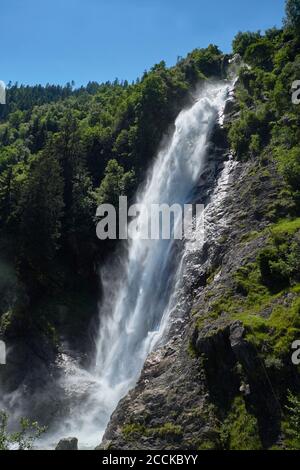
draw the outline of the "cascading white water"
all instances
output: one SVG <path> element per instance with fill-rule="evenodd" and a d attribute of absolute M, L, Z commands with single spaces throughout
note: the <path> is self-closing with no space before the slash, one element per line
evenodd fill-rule
<path fill-rule="evenodd" d="M 60 438 L 71 434 L 78 437 L 82 448 L 91 448 L 100 442 L 111 414 L 120 400 L 136 382 L 149 352 L 155 347 L 162 336 L 167 323 L 170 309 L 170 299 L 179 274 L 178 266 L 182 258 L 184 250 L 175 240 L 145 240 L 138 238 L 129 242 L 122 264 L 117 268 L 107 266 L 101 274 L 104 296 L 100 310 L 100 325 L 97 343 L 97 355 L 94 367 L 89 371 L 84 371 L 77 368 L 75 364 L 68 364 L 64 385 L 72 394 L 77 393 L 78 401 L 71 411 L 71 415 L 60 431 Z M 159 153 L 149 174 L 145 188 L 137 195 L 137 201 L 149 207 L 153 204 L 184 204 L 190 201 L 191 193 L 196 185 L 204 165 L 207 153 L 210 133 L 218 118 L 223 112 L 230 84 L 224 82 L 206 85 L 199 93 L 193 107 L 181 112 L 176 120 L 174 133 L 166 148 Z M 149 220 L 140 216 L 139 225 L 148 224 Z"/>

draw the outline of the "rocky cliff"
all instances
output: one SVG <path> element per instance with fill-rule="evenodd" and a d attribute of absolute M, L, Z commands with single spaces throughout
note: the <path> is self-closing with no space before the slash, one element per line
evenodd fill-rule
<path fill-rule="evenodd" d="M 294 243 L 299 243 L 298 228 L 286 229 L 273 222 L 275 214 L 283 210 L 281 192 L 284 185 L 271 155 L 259 159 L 240 162 L 233 159 L 226 145 L 226 131 L 217 129 L 214 136 L 213 166 L 208 162 L 204 179 L 209 175 L 209 186 L 215 188 L 206 200 L 205 239 L 200 248 L 188 250 L 183 270 L 181 296 L 164 343 L 150 355 L 135 388 L 122 400 L 112 416 L 100 448 L 113 449 L 257 449 L 285 446 L 285 398 L 288 390 L 299 386 L 297 371 L 290 358 L 292 323 L 280 324 L 281 316 L 288 315 L 296 308 L 297 294 L 293 289 L 275 292 L 262 281 L 262 252 L 274 242 L 274 233 Z M 231 101 L 227 107 L 225 130 L 238 115 L 237 102 Z M 199 197 L 206 193 L 207 187 L 199 185 Z"/>

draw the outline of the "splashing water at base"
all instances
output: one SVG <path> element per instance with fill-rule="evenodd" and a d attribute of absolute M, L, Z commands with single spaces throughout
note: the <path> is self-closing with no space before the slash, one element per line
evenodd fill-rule
<path fill-rule="evenodd" d="M 55 436 L 47 437 L 48 445 L 63 437 L 73 435 L 78 438 L 81 448 L 92 448 L 99 444 L 111 415 L 121 398 L 135 385 L 148 354 L 160 341 L 169 318 L 171 294 L 180 274 L 179 266 L 184 252 L 184 246 L 173 240 L 147 240 L 137 239 L 129 242 L 123 259 L 114 266 L 106 266 L 101 273 L 104 296 L 100 310 L 100 323 L 95 364 L 89 371 L 82 370 L 67 358 L 62 356 L 63 368 L 64 372 L 63 385 L 70 397 L 72 404 L 69 416 L 64 422 Z M 159 153 L 149 174 L 145 188 L 137 195 L 137 202 L 149 207 L 153 204 L 183 204 L 187 203 L 198 180 L 207 156 L 210 134 L 217 120 L 221 118 L 231 84 L 223 82 L 208 85 L 199 93 L 196 101 L 191 108 L 181 112 L 176 120 L 174 133 L 167 147 Z M 148 224 L 148 220 L 140 216 L 139 224 Z"/>

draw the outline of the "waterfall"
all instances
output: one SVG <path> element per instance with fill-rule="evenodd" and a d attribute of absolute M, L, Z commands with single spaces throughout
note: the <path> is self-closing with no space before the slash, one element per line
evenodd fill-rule
<path fill-rule="evenodd" d="M 59 437 L 73 434 L 77 437 L 82 448 L 92 448 L 100 442 L 111 415 L 121 398 L 135 385 L 147 356 L 161 342 L 169 318 L 171 309 L 170 300 L 181 272 L 179 268 L 184 254 L 184 242 L 180 243 L 175 240 L 145 240 L 138 238 L 127 243 L 125 253 L 116 263 L 108 265 L 100 272 L 104 294 L 100 308 L 100 324 L 97 339 L 97 351 L 94 366 L 88 371 L 80 369 L 74 363 L 66 362 L 65 367 L 64 387 L 73 395 L 77 396 L 70 413 L 70 417 L 64 421 L 64 427 L 59 430 Z M 174 132 L 168 143 L 158 154 L 143 187 L 137 194 L 136 201 L 149 207 L 153 204 L 164 203 L 171 205 L 175 203 L 182 205 L 191 201 L 192 193 L 203 169 L 209 152 L 209 142 L 212 129 L 222 115 L 231 84 L 227 81 L 207 85 L 200 90 L 193 105 L 188 109 L 183 110 L 176 119 Z M 149 220 L 141 216 L 138 224 L 148 224 Z"/>

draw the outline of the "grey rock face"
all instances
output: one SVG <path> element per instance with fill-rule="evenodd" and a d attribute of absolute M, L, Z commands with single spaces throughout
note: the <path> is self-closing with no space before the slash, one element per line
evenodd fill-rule
<path fill-rule="evenodd" d="M 71 438 L 65 438 L 59 441 L 59 442 L 55 450 L 78 450 L 78 439 L 74 437 L 69 437 Z"/>

